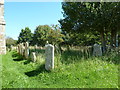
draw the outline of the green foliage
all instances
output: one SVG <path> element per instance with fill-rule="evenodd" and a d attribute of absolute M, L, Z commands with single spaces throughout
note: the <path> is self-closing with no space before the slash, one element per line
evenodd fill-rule
<path fill-rule="evenodd" d="M 34 36 L 33 43 L 35 44 L 44 46 L 46 42 L 47 37 L 51 29 L 52 28 L 47 25 L 39 25 L 34 32 Z"/>
<path fill-rule="evenodd" d="M 17 44 L 17 40 L 12 39 L 14 38 L 8 37 L 6 39 L 6 46 L 9 47 L 12 45 L 16 45 Z"/>
<path fill-rule="evenodd" d="M 29 28 L 29 27 L 24 28 L 26 29 L 22 29 L 19 35 L 18 39 L 18 43 L 27 42 L 31 42 L 32 40 L 33 34 L 32 34 L 30 29 Z"/>
<path fill-rule="evenodd" d="M 115 45 L 115 35 L 117 32 L 115 31 L 120 31 L 120 28 L 118 26 L 120 25 L 119 21 L 120 15 L 120 3 L 118 2 L 116 3 L 112 2 L 106 3 L 108 2 L 73 2 L 63 2 L 62 5 L 64 19 L 59 20 L 59 21 L 61 25 L 61 29 L 67 33 L 71 34 L 72 32 L 74 35 L 78 35 L 76 34 L 80 33 L 79 36 L 75 36 L 77 37 L 81 37 L 81 39 L 83 35 L 81 34 L 85 34 L 84 36 L 88 36 L 86 33 L 90 32 L 94 34 L 92 35 L 96 35 L 97 33 L 101 35 L 101 43 L 104 48 L 105 48 L 107 34 L 110 32 L 111 32 L 111 39 L 114 43 Z M 74 39 L 77 43 L 78 38 Z M 113 36 L 112 33 L 114 34 Z M 112 32 L 110 31 L 114 31 Z M 84 39 L 84 37 L 82 38 Z M 86 41 L 82 41 L 84 42 Z"/>
<path fill-rule="evenodd" d="M 59 44 L 61 42 L 63 42 L 63 38 L 62 40 L 63 35 L 61 33 L 60 29 L 56 26 L 51 27 L 47 25 L 39 25 L 34 32 L 34 36 L 33 43 L 35 44 L 44 46 L 46 44 L 46 40 L 47 41 L 52 44 L 54 44 L 58 43 Z"/>
<path fill-rule="evenodd" d="M 65 34 L 64 40 L 64 44 L 71 45 L 75 45 L 80 46 L 81 44 L 81 46 L 85 45 L 83 46 L 93 45 L 95 43 L 99 43 L 100 41 L 100 35 L 98 34 L 94 34 L 90 32 L 88 33 L 83 33 L 85 34 L 81 33 L 72 33 L 68 34 L 70 33 Z"/>
<path fill-rule="evenodd" d="M 52 45 L 58 44 L 64 41 L 63 39 L 64 35 L 62 34 L 58 25 L 54 25 L 53 24 L 52 29 L 49 33 L 48 38 L 47 36 L 47 41 L 48 41 L 52 44 L 54 44 Z"/>

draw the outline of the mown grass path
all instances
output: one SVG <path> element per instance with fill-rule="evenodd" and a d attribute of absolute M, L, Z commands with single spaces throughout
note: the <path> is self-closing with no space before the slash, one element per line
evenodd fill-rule
<path fill-rule="evenodd" d="M 103 61 L 105 60 L 100 60 L 100 58 L 89 59 L 87 60 L 82 60 L 74 63 L 66 64 L 59 65 L 59 66 L 55 68 L 56 69 L 50 72 L 45 71 L 44 66 L 44 64 L 34 63 L 27 60 L 25 60 L 15 52 L 8 52 L 7 55 L 2 56 L 2 87 L 5 88 L 118 88 L 118 65 L 111 62 Z"/>

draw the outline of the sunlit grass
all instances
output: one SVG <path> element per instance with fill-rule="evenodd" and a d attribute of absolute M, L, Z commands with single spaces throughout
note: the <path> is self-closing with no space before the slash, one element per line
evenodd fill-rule
<path fill-rule="evenodd" d="M 119 60 L 120 56 L 118 55 L 112 55 L 115 53 L 108 55 L 110 56 L 95 57 L 91 57 L 87 59 L 84 59 L 86 58 L 80 56 L 80 53 L 74 51 L 68 52 L 69 51 L 64 52 L 61 54 L 55 54 L 55 68 L 53 71 L 49 72 L 46 71 L 44 67 L 45 60 L 44 51 L 43 49 L 42 51 L 38 51 L 37 57 L 37 61 L 38 62 L 34 63 L 28 60 L 25 60 L 15 52 L 10 52 L 3 56 L 3 66 L 2 77 L 3 81 L 2 86 L 4 88 L 118 88 L 118 62 L 117 64 L 115 60 Z"/>

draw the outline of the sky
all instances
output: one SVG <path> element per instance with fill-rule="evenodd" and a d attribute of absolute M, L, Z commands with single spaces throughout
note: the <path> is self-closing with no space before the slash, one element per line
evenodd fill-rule
<path fill-rule="evenodd" d="M 6 29 L 6 36 L 12 37 L 13 39 L 17 40 L 19 35 L 20 31 L 26 27 L 29 27 L 30 28 L 33 33 L 35 29 L 38 25 L 44 25 L 59 24 L 58 20 L 62 19 L 63 18 L 63 14 L 61 13 L 62 11 L 62 7 L 61 2 L 5 2 L 5 13 Z"/>

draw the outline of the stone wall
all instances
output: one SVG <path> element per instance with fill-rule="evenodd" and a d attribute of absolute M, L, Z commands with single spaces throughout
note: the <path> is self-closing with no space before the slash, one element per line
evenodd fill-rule
<path fill-rule="evenodd" d="M 4 14 L 4 0 L 0 0 L 0 54 L 6 54 L 6 48 L 5 35 L 5 27 Z"/>

